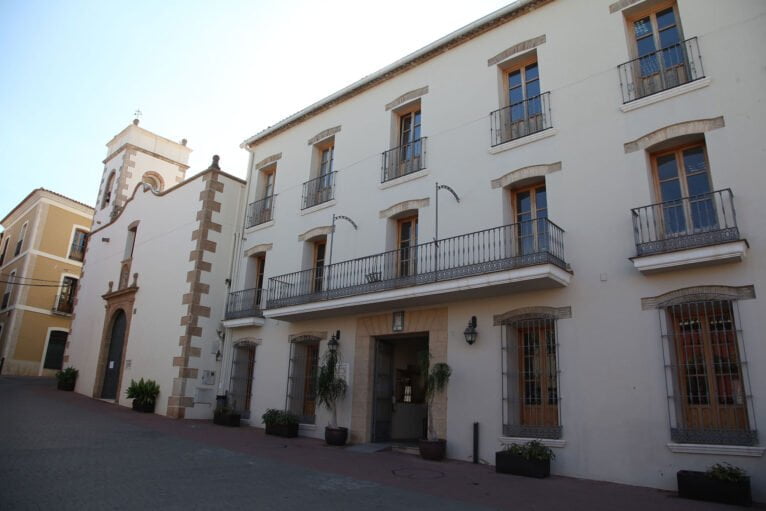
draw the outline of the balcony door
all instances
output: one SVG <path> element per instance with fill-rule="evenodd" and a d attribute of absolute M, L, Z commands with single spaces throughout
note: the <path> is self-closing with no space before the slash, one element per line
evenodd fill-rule
<path fill-rule="evenodd" d="M 515 214 L 517 251 L 518 255 L 528 255 L 548 250 L 547 224 L 546 220 L 548 216 L 547 207 L 547 194 L 545 184 L 513 191 L 513 201 Z"/>
<path fill-rule="evenodd" d="M 314 242 L 313 266 L 312 279 L 312 292 L 316 293 L 323 291 L 325 272 L 326 239 L 322 239 Z"/>
<path fill-rule="evenodd" d="M 638 69 L 636 74 L 639 78 L 636 82 L 639 91 L 638 98 L 688 82 L 688 76 L 686 65 L 688 61 L 678 21 L 679 17 L 675 6 L 671 6 L 633 20 L 632 25 L 635 41 L 636 61 Z"/>
<path fill-rule="evenodd" d="M 422 153 L 421 130 L 421 110 L 404 114 L 400 117 L 399 158 L 399 175 L 404 175 L 420 168 L 420 160 Z"/>
<path fill-rule="evenodd" d="M 715 230 L 718 224 L 715 206 L 711 193 L 712 187 L 704 144 L 696 144 L 653 155 L 653 160 L 658 196 L 661 203 L 661 228 L 666 236 L 687 235 Z"/>
<path fill-rule="evenodd" d="M 264 276 L 265 264 L 266 258 L 265 254 L 261 255 L 255 256 L 256 271 L 255 288 L 256 288 L 255 295 L 255 301 L 254 306 L 256 309 L 260 308 L 262 299 Z"/>
<path fill-rule="evenodd" d="M 543 117 L 540 93 L 539 69 L 536 61 L 510 71 L 507 75 L 508 101 L 509 106 L 506 127 L 509 133 L 507 139 L 512 140 L 543 129 Z"/>
<path fill-rule="evenodd" d="M 404 277 L 417 274 L 417 266 L 416 262 L 417 258 L 417 235 L 418 215 L 400 219 L 397 221 L 398 277 Z"/>

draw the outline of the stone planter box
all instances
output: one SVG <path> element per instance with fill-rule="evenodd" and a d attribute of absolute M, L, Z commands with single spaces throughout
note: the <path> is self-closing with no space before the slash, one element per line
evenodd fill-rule
<path fill-rule="evenodd" d="M 680 497 L 689 499 L 710 501 L 750 507 L 752 503 L 750 478 L 748 477 L 741 481 L 724 481 L 710 477 L 706 472 L 681 470 L 677 472 L 678 493 Z"/>
<path fill-rule="evenodd" d="M 544 478 L 550 476 L 550 460 L 528 460 L 521 456 L 505 451 L 496 452 L 496 473 L 504 473 L 529 477 Z"/>
<path fill-rule="evenodd" d="M 299 424 L 266 424 L 265 431 L 267 435 L 271 435 L 289 438 L 293 438 L 298 436 Z"/>

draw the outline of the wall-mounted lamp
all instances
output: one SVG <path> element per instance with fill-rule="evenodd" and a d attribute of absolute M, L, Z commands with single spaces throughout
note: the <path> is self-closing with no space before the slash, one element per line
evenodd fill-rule
<path fill-rule="evenodd" d="M 331 338 L 328 342 L 328 349 L 333 352 L 337 351 L 337 350 L 339 346 L 340 330 L 337 330 L 335 334 L 333 334 Z"/>
<path fill-rule="evenodd" d="M 477 331 L 476 327 L 477 325 L 477 321 L 476 316 L 472 316 L 472 318 L 470 319 L 466 328 L 464 331 L 465 340 L 469 345 L 473 345 L 475 343 L 477 336 Z"/>

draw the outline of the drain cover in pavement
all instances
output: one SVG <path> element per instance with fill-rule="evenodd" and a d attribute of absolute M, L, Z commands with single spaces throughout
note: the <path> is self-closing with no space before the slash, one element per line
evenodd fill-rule
<path fill-rule="evenodd" d="M 442 478 L 446 475 L 440 471 L 428 469 L 406 468 L 392 470 L 393 475 L 404 478 L 415 479 L 435 479 Z"/>

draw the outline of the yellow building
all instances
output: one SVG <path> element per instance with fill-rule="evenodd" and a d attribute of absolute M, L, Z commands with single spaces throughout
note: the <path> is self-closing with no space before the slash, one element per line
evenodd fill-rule
<path fill-rule="evenodd" d="M 90 230 L 94 210 L 89 206 L 42 188 L 33 191 L 0 221 L 3 231 L 0 241 L 0 374 L 29 375 L 51 375 L 62 366 L 64 352 L 71 324 L 77 286 L 81 273 L 85 251 L 87 234 Z"/>

